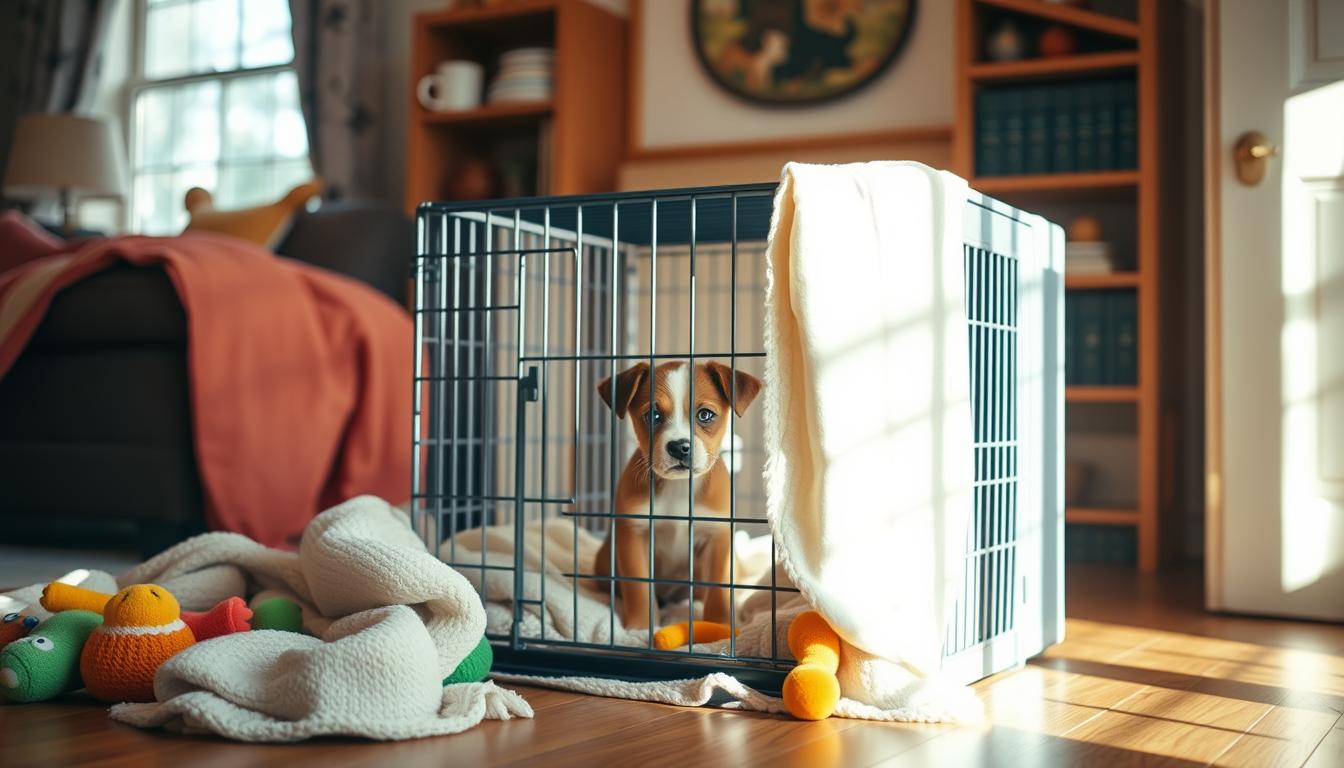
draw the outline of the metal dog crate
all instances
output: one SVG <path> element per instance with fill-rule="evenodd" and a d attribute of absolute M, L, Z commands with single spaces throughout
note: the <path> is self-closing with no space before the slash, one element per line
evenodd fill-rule
<path fill-rule="evenodd" d="M 793 661 L 781 640 L 764 652 L 664 650 L 618 642 L 615 609 L 609 605 L 611 632 L 604 643 L 578 638 L 579 594 L 573 579 L 594 576 L 579 554 L 582 544 L 605 536 L 612 519 L 616 480 L 632 450 L 633 433 L 597 397 L 597 383 L 639 361 L 716 360 L 761 377 L 766 242 L 776 184 L 757 185 L 461 203 L 425 203 L 419 207 L 415 300 L 416 335 L 414 524 L 445 561 L 482 581 L 512 577 L 511 622 L 491 633 L 499 668 L 543 674 L 589 674 L 638 680 L 727 671 L 765 690 L 776 690 Z M 965 587 L 946 630 L 944 671 L 966 683 L 1020 663 L 1062 637 L 1062 233 L 1043 219 L 972 192 L 966 202 L 964 250 L 974 439 L 974 511 L 965 550 Z M 735 544 L 769 559 L 768 576 L 748 584 L 729 578 L 733 606 L 749 595 L 769 595 L 771 619 L 786 588 L 775 579 L 773 542 L 761 544 L 766 528 L 760 406 L 731 421 L 722 454 L 730 472 L 730 518 Z M 546 587 L 574 592 L 574 633 L 524 629 L 526 611 L 546 611 Z M 486 561 L 487 532 L 512 538 L 512 561 Z M 529 568 L 524 562 L 570 546 L 573 559 L 557 568 Z M 615 579 L 599 577 L 597 583 L 614 604 Z M 539 576 L 540 596 L 524 586 Z M 537 543 L 528 540 L 524 530 L 541 530 Z M 666 585 L 650 577 L 648 589 Z"/>

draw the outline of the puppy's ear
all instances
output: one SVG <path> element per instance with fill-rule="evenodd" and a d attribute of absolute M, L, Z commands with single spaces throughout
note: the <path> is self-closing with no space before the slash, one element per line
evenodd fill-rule
<path fill-rule="evenodd" d="M 739 370 L 735 371 L 728 366 L 716 361 L 712 361 L 706 364 L 706 368 L 726 402 L 731 403 L 735 414 L 741 416 L 763 388 L 761 382 L 754 377 Z"/>
<path fill-rule="evenodd" d="M 599 394 L 603 400 L 616 414 L 620 418 L 625 418 L 636 393 L 641 386 L 646 386 L 649 367 L 647 363 L 640 362 L 615 376 L 615 386 L 613 392 L 612 378 L 608 377 L 600 382 L 597 386 Z"/>

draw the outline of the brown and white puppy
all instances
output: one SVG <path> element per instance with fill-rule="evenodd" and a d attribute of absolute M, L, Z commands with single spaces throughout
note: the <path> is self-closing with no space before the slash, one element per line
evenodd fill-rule
<path fill-rule="evenodd" d="M 612 576 L 612 548 L 615 541 L 614 576 L 635 579 L 688 579 L 691 574 L 689 558 L 694 557 L 694 582 L 728 583 L 732 553 L 732 527 L 724 523 L 696 523 L 693 555 L 688 552 L 692 485 L 694 517 L 727 518 L 729 511 L 730 476 L 719 454 L 732 412 L 740 417 L 762 388 L 758 379 L 714 361 L 692 367 L 684 362 L 668 362 L 651 369 L 647 363 L 639 363 L 598 385 L 598 393 L 619 418 L 630 418 L 638 445 L 620 477 L 614 502 L 616 518 L 612 531 L 598 553 L 593 573 L 600 576 Z M 618 613 L 625 628 L 648 628 L 650 618 L 650 591 L 647 581 L 617 581 Z M 728 623 L 731 608 L 728 588 L 697 588 L 689 597 L 704 599 L 704 619 Z M 665 602 L 685 594 L 685 587 L 659 584 L 654 596 Z M 652 575 L 649 556 L 651 523 L 654 546 Z"/>

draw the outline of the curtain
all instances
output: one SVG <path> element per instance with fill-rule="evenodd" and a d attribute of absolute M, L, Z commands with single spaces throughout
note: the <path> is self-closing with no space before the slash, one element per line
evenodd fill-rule
<path fill-rule="evenodd" d="M 290 0 L 296 67 L 313 168 L 324 184 L 324 196 L 329 199 L 367 199 L 383 197 L 382 141 L 383 67 L 384 29 L 388 3 L 377 0 Z"/>
<path fill-rule="evenodd" d="M 16 124 L 20 115 L 31 112 L 62 113 L 81 113 L 89 108 L 94 99 L 108 27 L 120 0 L 0 0 L 0 177 L 7 163 Z"/>

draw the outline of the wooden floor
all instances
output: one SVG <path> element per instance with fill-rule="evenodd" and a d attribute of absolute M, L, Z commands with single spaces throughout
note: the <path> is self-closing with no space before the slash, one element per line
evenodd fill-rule
<path fill-rule="evenodd" d="M 536 719 L 488 723 L 458 736 L 389 744 L 333 739 L 288 746 L 254 746 L 135 730 L 108 721 L 102 708 L 84 701 L 0 708 L 0 766 L 122 765 L 216 766 L 383 765 L 387 766 L 580 765 L 588 767 L 742 765 L 854 766 L 879 765 L 962 766 L 1151 765 L 1344 766 L 1344 626 L 1211 616 L 1199 610 L 1198 576 L 1189 573 L 1142 579 L 1118 569 L 1070 569 L 1068 640 L 1020 669 L 977 684 L 992 722 L 976 728 L 870 723 L 835 719 L 814 723 L 730 711 L 678 708 L 522 689 L 536 711 Z"/>

